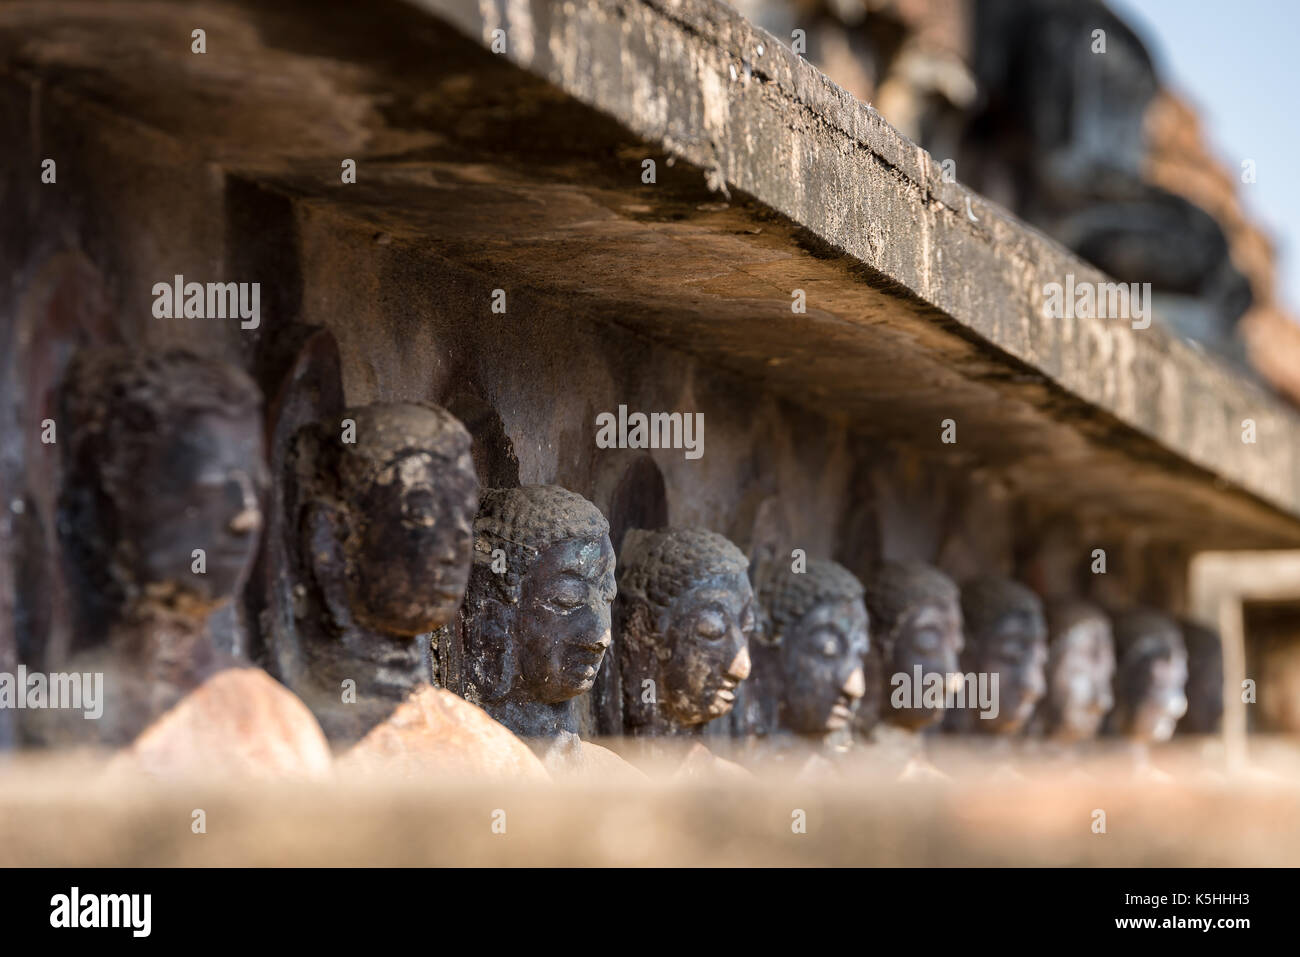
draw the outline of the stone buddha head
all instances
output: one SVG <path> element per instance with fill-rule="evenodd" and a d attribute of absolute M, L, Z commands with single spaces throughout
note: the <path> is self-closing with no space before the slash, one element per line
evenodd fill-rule
<path fill-rule="evenodd" d="M 1029 588 L 1008 579 L 990 576 L 975 579 L 962 587 L 962 611 L 965 624 L 966 644 L 962 657 L 962 669 L 968 673 L 998 675 L 998 703 L 996 715 L 973 722 L 972 726 L 983 732 L 998 734 L 1013 734 L 1024 727 L 1046 690 L 1044 669 L 1047 657 L 1047 628 L 1041 600 Z"/>
<path fill-rule="evenodd" d="M 1110 726 L 1113 731 L 1140 743 L 1164 742 L 1171 737 L 1179 720 L 1187 710 L 1185 691 L 1188 673 L 1187 655 L 1180 630 L 1176 622 L 1164 614 L 1148 609 L 1135 609 L 1116 617 L 1114 628 L 1118 662 L 1115 684 L 1115 708 L 1110 717 Z"/>
<path fill-rule="evenodd" d="M 292 642 L 282 634 L 277 663 L 285 682 L 307 700 L 331 740 L 358 740 L 422 684 L 443 682 L 443 663 L 429 635 L 453 621 L 464 594 L 472 557 L 472 524 L 478 502 L 478 483 L 471 456 L 471 438 L 460 422 L 443 408 L 420 402 L 379 402 L 348 409 L 302 426 L 293 432 L 284 461 L 286 559 L 293 572 Z"/>
<path fill-rule="evenodd" d="M 869 647 L 869 618 L 863 599 L 864 587 L 848 570 L 831 561 L 809 560 L 801 573 L 783 565 L 762 584 L 759 597 L 771 624 L 766 642 L 779 651 L 781 696 L 778 712 L 778 724 L 798 734 L 821 736 L 850 727 L 866 690 L 864 659 Z"/>
<path fill-rule="evenodd" d="M 345 411 L 341 435 L 322 436 L 321 459 L 329 481 L 327 496 L 332 506 L 331 525 L 342 567 L 329 576 L 343 587 L 351 620 L 372 631 L 404 638 L 424 634 L 451 621 L 464 595 L 472 557 L 472 525 L 478 502 L 478 483 L 471 456 L 471 437 L 459 421 L 441 407 L 421 403 L 375 403 Z"/>
<path fill-rule="evenodd" d="M 60 500 L 60 530 L 80 592 L 110 619 L 147 603 L 201 619 L 240 590 L 254 556 L 263 519 L 259 500 L 266 484 L 259 413 L 260 395 L 251 379 L 236 367 L 183 350 L 157 351 L 111 348 L 81 353 L 69 364 L 61 397 L 65 474 Z"/>
<path fill-rule="evenodd" d="M 895 688 L 894 677 L 902 674 L 911 683 L 919 666 L 922 675 L 937 674 L 946 676 L 956 672 L 964 641 L 960 591 L 952 580 L 937 569 L 920 562 L 885 562 L 866 581 L 865 603 L 871 620 L 872 643 L 879 651 L 868 655 L 869 667 L 880 676 L 861 707 L 866 708 L 874 696 L 882 722 L 914 731 L 936 724 L 944 715 L 943 707 L 932 707 L 906 699 L 907 707 L 893 707 L 890 699 Z M 863 719 L 859 717 L 858 727 L 863 730 Z"/>
<path fill-rule="evenodd" d="M 750 673 L 749 643 L 756 621 L 754 598 L 748 575 L 748 559 L 724 536 L 699 528 L 669 528 L 655 531 L 630 530 L 625 537 L 619 564 L 619 595 L 617 614 L 625 725 L 636 734 L 665 734 L 691 730 L 728 713 L 734 705 L 736 688 Z"/>
<path fill-rule="evenodd" d="M 1051 604 L 1048 611 L 1049 646 L 1046 670 L 1047 692 L 1041 707 L 1044 713 L 1043 731 L 1051 738 L 1068 743 L 1094 738 L 1114 702 L 1112 687 L 1115 669 L 1114 643 L 1109 619 L 1099 607 L 1083 601 L 1062 601 Z"/>
<path fill-rule="evenodd" d="M 474 560 L 463 615 L 468 696 L 517 733 L 536 738 L 573 729 L 564 705 L 591 689 L 611 640 L 611 604 L 616 591 L 614 554 L 605 517 L 584 497 L 561 487 L 540 485 L 486 490 L 474 526 Z"/>
<path fill-rule="evenodd" d="M 1188 656 L 1188 679 L 1186 684 L 1187 712 L 1177 725 L 1178 733 L 1195 734 L 1214 734 L 1220 731 L 1224 707 L 1223 684 L 1224 678 L 1222 645 L 1218 633 L 1214 630 L 1193 622 L 1182 622 L 1182 633 Z"/>

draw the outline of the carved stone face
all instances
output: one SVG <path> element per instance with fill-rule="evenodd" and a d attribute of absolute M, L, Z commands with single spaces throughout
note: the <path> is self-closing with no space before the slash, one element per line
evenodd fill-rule
<path fill-rule="evenodd" d="M 897 624 L 882 663 L 883 667 L 884 698 L 882 720 L 914 731 L 934 724 L 943 718 L 944 707 L 893 707 L 890 700 L 894 675 L 906 675 L 909 682 L 914 680 L 915 669 L 919 666 L 923 676 L 933 673 L 948 675 L 958 672 L 959 656 L 964 646 L 961 611 L 956 602 L 944 603 L 927 601 L 905 611 Z"/>
<path fill-rule="evenodd" d="M 1113 706 L 1112 682 L 1115 669 L 1115 659 L 1109 623 L 1102 614 L 1088 614 L 1077 618 L 1063 627 L 1065 632 L 1054 637 L 1048 664 L 1048 692 L 1053 736 L 1066 741 L 1084 740 L 1096 736 L 1105 716 Z"/>
<path fill-rule="evenodd" d="M 1166 648 L 1157 652 L 1139 651 L 1125 664 L 1120 693 L 1124 700 L 1123 717 L 1118 730 L 1134 740 L 1154 743 L 1166 741 L 1172 736 L 1178 721 L 1188 709 L 1185 688 L 1187 677 L 1187 659 L 1183 650 Z"/>
<path fill-rule="evenodd" d="M 593 689 L 606 652 L 612 644 L 612 603 L 617 593 L 614 552 L 607 522 L 595 505 L 577 493 L 552 484 L 485 489 L 474 525 L 473 566 L 460 616 L 464 646 L 464 694 L 517 734 L 530 738 L 549 738 L 578 733 L 579 713 L 573 700 Z"/>
<path fill-rule="evenodd" d="M 155 442 L 146 444 L 138 461 L 138 496 L 116 502 L 116 522 L 119 541 L 134 543 L 133 547 L 119 551 L 130 562 L 125 574 L 144 590 L 175 584 L 207 601 L 234 595 L 252 561 L 262 523 L 259 494 L 265 483 L 265 468 L 261 458 L 260 425 L 254 415 L 233 419 L 214 413 L 199 413 Z M 196 573 L 195 549 L 202 549 L 204 573 Z"/>
<path fill-rule="evenodd" d="M 522 686 L 541 702 L 558 703 L 590 691 L 611 640 L 611 604 L 616 592 L 614 572 L 615 556 L 607 534 L 597 538 L 567 540 L 542 549 L 523 580 L 513 628 Z"/>
<path fill-rule="evenodd" d="M 428 453 L 415 452 L 402 456 L 379 471 L 370 481 L 350 492 L 356 530 L 349 548 L 350 598 L 357 619 L 368 627 L 400 635 L 419 635 L 449 622 L 460 605 L 469 575 L 473 537 L 473 519 L 478 507 L 477 486 L 472 460 L 467 452 L 451 464 Z"/>
<path fill-rule="evenodd" d="M 1184 691 L 1187 678 L 1187 665 L 1185 655 L 1175 654 L 1167 658 L 1152 658 L 1148 664 L 1148 689 L 1134 713 L 1129 735 L 1142 740 L 1157 742 L 1167 741 L 1172 735 L 1179 719 L 1187 710 L 1187 701 Z"/>
<path fill-rule="evenodd" d="M 1009 609 L 994 621 L 991 627 L 971 637 L 966 662 L 969 671 L 998 675 L 998 714 L 985 720 L 982 715 L 979 724 L 981 730 L 996 733 L 1011 733 L 1020 730 L 1030 717 L 1046 690 L 1044 670 L 1047 658 L 1046 628 L 1041 614 L 1022 609 Z"/>
<path fill-rule="evenodd" d="M 744 573 L 713 576 L 691 587 L 676 598 L 661 625 L 661 648 L 666 657 L 660 668 L 662 687 L 658 689 L 661 704 L 676 722 L 685 725 L 701 724 L 728 713 L 734 704 L 736 688 L 750 673 L 748 642 L 755 624 L 752 587 Z"/>
<path fill-rule="evenodd" d="M 1187 654 L 1180 631 L 1173 621 L 1158 613 L 1140 610 L 1123 615 L 1116 623 L 1116 639 L 1121 651 L 1115 686 L 1117 705 L 1115 715 L 1115 730 L 1137 741 L 1154 743 L 1168 740 L 1187 708 L 1185 690 L 1188 674 Z"/>
<path fill-rule="evenodd" d="M 961 662 L 966 674 L 987 675 L 990 689 L 996 684 L 993 706 L 972 725 L 984 733 L 1009 734 L 1018 732 L 1025 726 L 1046 690 L 1047 628 L 1041 601 L 1030 589 L 1012 580 L 995 576 L 984 576 L 963 585 L 961 599 L 968 644 Z"/>
<path fill-rule="evenodd" d="M 734 705 L 736 687 L 751 674 L 749 643 L 757 622 L 756 600 L 748 576 L 748 559 L 734 544 L 718 533 L 695 527 L 672 527 L 652 531 L 632 528 L 623 539 L 619 575 L 619 660 L 625 726 L 638 735 L 667 735 L 694 731 L 705 723 L 728 713 Z"/>
<path fill-rule="evenodd" d="M 819 734 L 838 730 L 849 725 L 866 690 L 866 680 L 863 661 L 869 647 L 867 611 L 861 599 L 844 599 L 815 605 L 793 628 L 788 628 L 782 639 L 782 662 L 785 679 L 783 720 L 791 729 L 804 734 Z"/>
<path fill-rule="evenodd" d="M 59 390 L 63 468 L 58 500 L 58 532 L 71 582 L 77 633 L 86 649 L 106 641 L 115 656 L 167 672 L 154 689 L 132 694 L 148 711 L 170 692 L 195 682 L 233 635 L 230 619 L 207 629 L 208 618 L 237 594 L 251 566 L 264 520 L 259 500 L 266 485 L 259 393 L 254 382 L 235 365 L 186 350 L 109 347 L 78 351 L 68 366 Z"/>

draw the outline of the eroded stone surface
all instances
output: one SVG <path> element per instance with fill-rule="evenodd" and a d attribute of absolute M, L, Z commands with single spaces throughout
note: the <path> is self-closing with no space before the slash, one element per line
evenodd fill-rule
<path fill-rule="evenodd" d="M 796 570 L 783 564 L 760 586 L 760 597 L 770 623 L 762 646 L 755 649 L 755 660 L 763 662 L 760 671 L 766 671 L 766 709 L 771 716 L 768 731 L 779 730 L 824 740 L 838 733 L 848 733 L 867 688 L 863 659 L 869 652 L 869 616 L 863 601 L 864 587 L 848 570 L 834 562 L 808 560 L 807 567 Z"/>
<path fill-rule="evenodd" d="M 59 494 L 59 527 L 82 647 L 60 666 L 74 672 L 106 675 L 102 716 L 94 722 L 56 711 L 35 716 L 32 736 L 49 744 L 86 740 L 114 748 L 127 744 L 151 722 L 215 672 L 242 662 L 214 640 L 212 621 L 218 611 L 228 611 L 248 576 L 263 520 L 260 499 L 266 485 L 258 415 L 261 399 L 252 380 L 234 365 L 183 350 L 105 348 L 80 351 L 69 366 L 61 390 L 63 484 Z"/>
<path fill-rule="evenodd" d="M 757 612 L 744 554 L 722 535 L 699 528 L 670 528 L 656 531 L 630 530 L 625 537 L 619 563 L 619 597 L 617 603 L 618 642 L 624 731 L 634 735 L 674 735 L 699 733 L 703 725 L 728 713 L 734 704 L 737 688 L 750 674 L 749 640 L 756 626 Z"/>
<path fill-rule="evenodd" d="M 422 683 L 439 680 L 436 649 L 430 647 L 429 633 L 451 622 L 462 600 L 470 568 L 473 518 L 478 504 L 478 488 L 467 430 L 445 409 L 426 403 L 374 403 L 344 411 L 339 419 L 308 424 L 296 433 L 283 480 L 296 490 L 283 526 L 290 566 L 275 572 L 287 576 L 296 593 L 293 619 L 280 625 L 292 634 L 272 636 L 276 646 L 289 645 L 291 681 L 317 713 L 332 740 L 356 741 Z"/>
<path fill-rule="evenodd" d="M 538 485 L 485 491 L 474 527 L 474 563 L 460 621 L 464 646 L 463 688 L 467 698 L 482 705 L 492 716 L 522 737 L 543 739 L 578 732 L 574 701 L 591 690 L 610 643 L 610 606 L 616 591 L 614 573 L 615 559 L 605 518 L 589 500 L 562 487 Z"/>

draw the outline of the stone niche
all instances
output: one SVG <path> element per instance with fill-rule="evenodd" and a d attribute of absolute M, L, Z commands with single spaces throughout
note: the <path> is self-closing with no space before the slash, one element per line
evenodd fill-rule
<path fill-rule="evenodd" d="M 232 179 L 224 197 L 231 209 L 227 255 L 263 286 L 264 320 L 256 331 L 207 320 L 159 320 L 128 335 L 161 345 L 174 341 L 181 323 L 192 348 L 233 359 L 250 371 L 265 395 L 271 472 L 283 474 L 278 458 L 290 432 L 308 420 L 339 416 L 341 409 L 375 402 L 420 401 L 442 405 L 460 419 L 472 435 L 475 467 L 482 487 L 540 484 L 561 485 L 591 500 L 607 518 L 616 553 L 629 529 L 690 525 L 719 531 L 749 555 L 752 572 L 795 555 L 836 558 L 862 578 L 880 558 L 929 560 L 960 579 L 986 567 L 1014 572 L 1024 556 L 1036 556 L 1033 533 L 1042 523 L 994 482 L 943 466 L 919 449 L 873 437 L 868 423 L 847 423 L 791 400 L 660 341 L 651 341 L 530 288 L 513 289 L 509 274 L 489 277 L 446 260 L 429 269 L 418 246 L 377 241 L 366 222 L 312 215 L 284 197 Z M 270 532 L 228 638 L 278 676 L 292 675 L 294 653 L 274 643 L 274 623 L 293 613 L 282 572 L 288 559 Z M 684 449 L 598 448 L 596 416 L 622 406 L 645 412 L 704 413 L 703 456 L 689 459 Z M 621 731 L 617 655 L 607 655 L 595 688 L 574 706 L 583 737 Z M 432 639 L 441 681 L 453 691 L 463 690 L 461 640 L 454 626 Z M 747 731 L 743 692 L 731 714 L 704 727 L 708 736 Z M 510 289 L 507 314 L 490 311 L 493 288 Z M 285 487 L 276 487 L 267 511 L 282 516 Z M 1075 555 L 1079 529 L 1071 529 L 1061 554 Z"/>
<path fill-rule="evenodd" d="M 271 458 L 289 427 L 332 410 L 385 402 L 429 402 L 446 408 L 468 428 L 482 488 L 553 483 L 588 498 L 607 517 L 616 552 L 630 528 L 698 527 L 722 533 L 748 555 L 754 570 L 804 554 L 839 561 L 864 582 L 879 559 L 925 560 L 960 581 L 980 571 L 1022 577 L 1049 567 L 1078 594 L 1093 587 L 1080 569 L 1097 538 L 1071 505 L 1033 503 L 1004 477 L 1017 471 L 1016 448 L 996 462 L 938 444 L 938 422 L 1002 407 L 1006 363 L 973 348 L 927 306 L 895 306 L 907 297 L 756 202 L 710 191 L 699 167 L 661 162 L 655 191 L 622 185 L 624 153 L 665 155 L 576 101 L 410 10 L 384 12 L 355 32 L 345 10 L 335 20 L 234 3 L 231 38 L 261 75 L 299 77 L 297 88 L 236 86 L 208 59 L 159 54 L 190 14 L 159 9 L 149 31 L 111 29 L 132 56 L 105 63 L 70 40 L 111 28 L 85 7 L 32 26 L 0 22 L 0 57 L 12 62 L 34 37 L 51 60 L 0 76 L 0 189 L 16 197 L 0 230 L 0 311 L 1 356 L 0 399 L 7 420 L 0 446 L 0 663 L 57 661 L 73 638 L 23 602 L 23 578 L 57 572 L 24 564 L 28 539 L 48 539 L 47 517 L 12 503 L 41 490 L 52 467 L 36 442 L 46 371 L 21 362 L 25 328 L 69 329 L 68 339 L 185 347 L 230 361 L 251 374 L 266 400 Z M 852 323 L 812 308 L 795 331 L 817 331 L 803 352 L 764 329 L 792 321 L 787 288 L 806 277 L 830 279 L 865 325 L 886 329 L 873 375 L 834 373 L 874 403 L 846 408 L 820 391 L 819 374 L 835 344 L 865 361 L 832 333 Z M 268 550 L 221 631 L 227 645 L 283 675 L 272 627 L 293 603 L 276 585 L 284 557 Z M 150 289 L 179 274 L 190 280 L 260 282 L 260 324 L 245 330 L 238 320 L 154 318 Z M 679 449 L 598 448 L 597 418 L 630 412 L 703 414 L 702 456 Z M 1145 562 L 1145 543 L 1107 542 L 1110 583 L 1139 583 L 1149 601 L 1175 606 L 1186 557 L 1174 550 Z M 909 349 L 944 358 L 974 383 L 957 402 L 927 380 L 872 384 Z M 582 735 L 616 730 L 620 676 L 608 658 L 578 715 Z M 441 681 L 458 690 L 459 640 L 454 630 L 437 638 Z M 30 156 L 59 156 L 59 188 L 34 186 Z M 528 227 L 536 242 L 484 247 L 466 220 L 505 236 Z M 361 157 L 358 183 L 339 187 L 339 150 Z M 148 90 L 121 72 L 136 53 L 152 60 Z M 174 104 L 209 95 L 219 107 L 200 120 Z M 744 729 L 740 702 L 727 719 L 708 723 L 710 736 Z M 747 267 L 716 283 L 710 270 L 727 256 Z M 113 90 L 102 110 L 85 109 L 99 85 Z M 56 366 L 61 343 L 37 344 Z M 550 137 L 519 136 L 525 120 Z M 55 294 L 39 291 L 55 275 Z"/>
<path fill-rule="evenodd" d="M 420 268 L 420 250 L 397 243 L 378 243 L 362 224 L 304 216 L 272 197 L 260 197 L 268 214 L 293 217 L 290 225 L 271 225 L 271 233 L 297 236 L 291 274 L 303 276 L 297 323 L 325 331 L 337 345 L 338 380 L 347 405 L 416 400 L 439 403 L 458 417 L 473 435 L 475 464 L 483 487 L 541 484 L 561 485 L 591 500 L 607 518 L 616 554 L 629 530 L 688 524 L 719 531 L 748 554 L 753 571 L 773 562 L 790 562 L 796 549 L 815 557 L 835 557 L 861 577 L 882 557 L 931 561 L 960 579 L 986 567 L 1015 571 L 1018 557 L 1033 550 L 1016 539 L 1028 522 L 1001 488 L 955 469 L 945 471 L 912 447 L 870 440 L 858 427 L 824 416 L 665 344 L 645 339 L 528 289 L 511 292 L 505 316 L 490 312 L 492 288 L 512 287 L 508 276 L 485 278 L 446 262 L 436 272 Z M 597 415 L 617 412 L 620 403 L 632 410 L 704 414 L 703 457 L 690 460 L 682 449 L 606 449 L 596 446 Z M 575 702 L 579 731 L 585 737 L 622 732 L 618 657 L 607 653 L 594 689 Z M 463 645 L 455 627 L 433 640 L 442 681 L 453 691 L 464 691 Z M 263 382 L 270 393 L 283 378 L 284 359 L 273 361 L 274 341 L 263 337 L 253 368 L 280 370 Z M 728 717 L 707 723 L 706 735 L 728 735 L 748 730 L 740 702 Z M 402 295 L 372 297 L 366 289 L 403 289 Z"/>

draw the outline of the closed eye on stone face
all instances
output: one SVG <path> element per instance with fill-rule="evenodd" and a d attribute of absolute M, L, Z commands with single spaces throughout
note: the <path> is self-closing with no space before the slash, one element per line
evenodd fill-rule
<path fill-rule="evenodd" d="M 578 579 L 570 577 L 563 577 L 553 585 L 546 600 L 547 604 L 564 612 L 570 611 L 584 605 L 587 600 L 588 590 L 585 583 Z"/>
<path fill-rule="evenodd" d="M 1027 650 L 1024 643 L 1018 640 L 1013 639 L 1001 643 L 995 650 L 996 657 L 1012 661 L 1017 661 L 1025 655 Z"/>
<path fill-rule="evenodd" d="M 709 609 L 703 612 L 697 617 L 695 625 L 695 633 L 706 640 L 715 641 L 720 639 L 727 633 L 727 625 L 723 615 L 718 611 Z"/>
<path fill-rule="evenodd" d="M 201 508 L 189 497 L 200 495 L 205 502 L 226 499 L 228 504 L 237 509 L 244 505 L 242 491 L 236 472 L 215 463 L 202 468 L 196 473 L 191 471 L 168 473 L 152 478 L 144 484 L 143 489 L 146 498 L 159 498 L 173 496 L 185 499 L 184 513 L 188 516 L 197 515 Z"/>
<path fill-rule="evenodd" d="M 937 651 L 941 642 L 939 633 L 936 629 L 927 627 L 916 631 L 912 640 L 912 645 L 917 652 L 927 653 Z"/>

